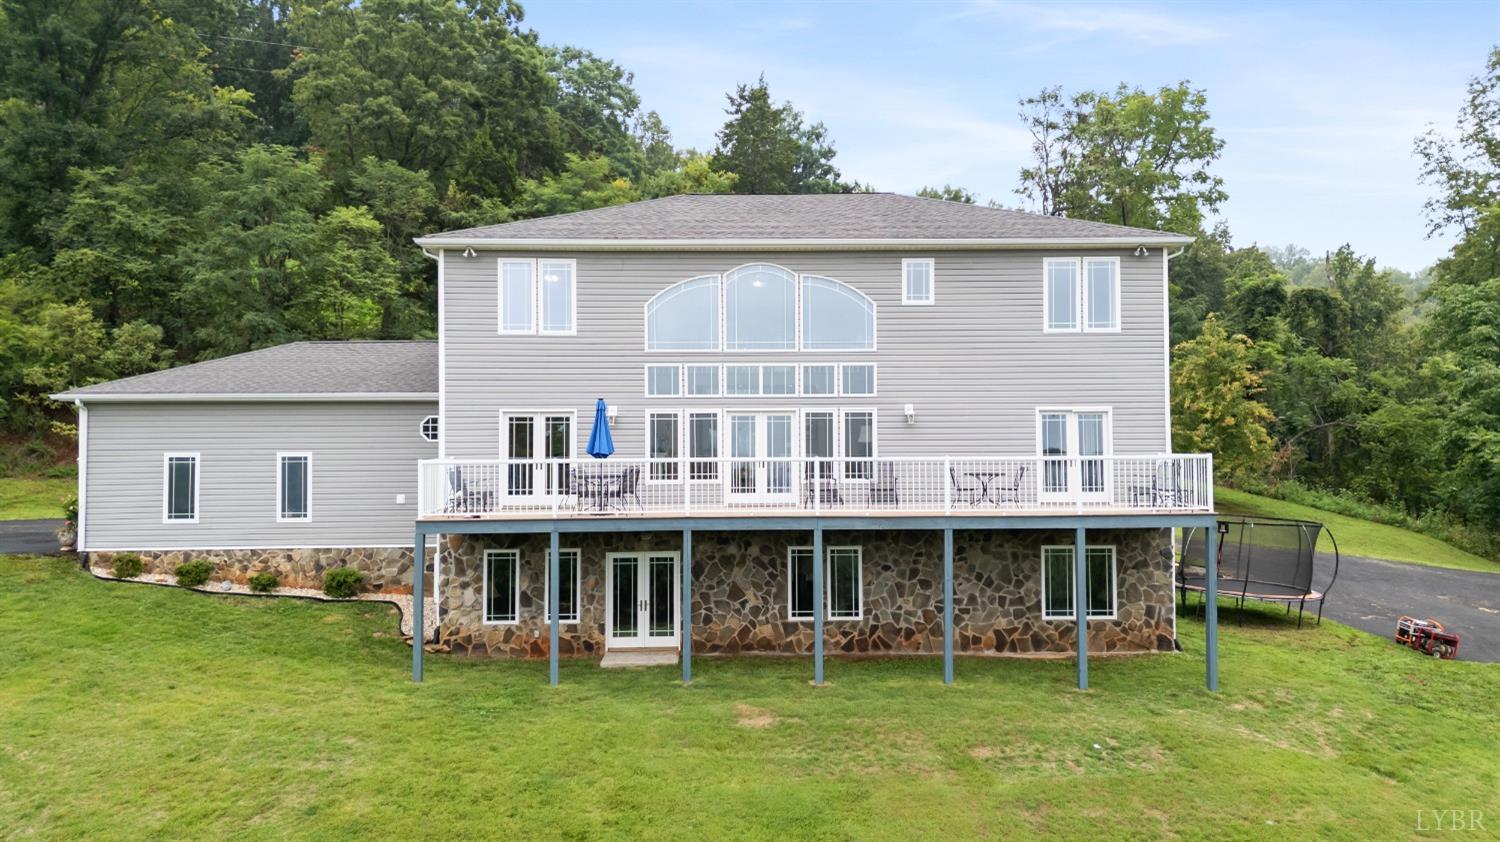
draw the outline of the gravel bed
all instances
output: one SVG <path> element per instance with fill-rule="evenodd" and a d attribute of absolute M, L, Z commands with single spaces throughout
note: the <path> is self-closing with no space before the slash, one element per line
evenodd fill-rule
<path fill-rule="evenodd" d="M 312 599 L 327 602 L 365 601 L 391 603 L 398 607 L 400 614 L 400 632 L 407 637 L 411 637 L 413 600 L 411 594 L 389 593 L 362 593 L 351 599 L 331 599 L 319 589 L 280 587 L 266 593 L 255 593 L 246 586 L 224 581 L 190 589 L 205 593 L 218 593 L 261 596 L 281 596 Z M 176 577 L 169 574 L 143 574 L 138 577 L 126 579 L 113 576 L 107 568 L 90 567 L 90 573 L 100 579 L 172 586 L 177 586 Z M 432 640 L 437 629 L 436 605 L 433 599 L 424 599 L 423 619 L 425 632 L 424 639 Z"/>

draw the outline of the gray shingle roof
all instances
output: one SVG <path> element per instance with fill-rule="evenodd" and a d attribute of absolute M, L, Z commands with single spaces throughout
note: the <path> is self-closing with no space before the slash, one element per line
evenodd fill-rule
<path fill-rule="evenodd" d="M 299 395 L 435 395 L 438 387 L 438 353 L 435 341 L 300 341 L 75 389 L 55 396 L 60 399 L 141 395 L 164 396 L 206 395 L 213 396 Z"/>
<path fill-rule="evenodd" d="M 714 195 L 686 194 L 580 212 L 440 233 L 418 239 L 423 244 L 442 245 L 442 241 L 591 239 L 598 240 L 994 240 L 1171 238 L 1185 242 L 1187 238 L 1152 230 L 886 193 L 854 193 L 815 195 Z"/>

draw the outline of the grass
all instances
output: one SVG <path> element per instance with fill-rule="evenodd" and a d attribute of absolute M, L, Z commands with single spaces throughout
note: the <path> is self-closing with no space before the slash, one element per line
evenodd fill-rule
<path fill-rule="evenodd" d="M 1214 491 L 1216 505 L 1220 512 L 1318 521 L 1324 523 L 1336 538 L 1340 552 L 1344 554 L 1449 568 L 1500 573 L 1500 564 L 1455 547 L 1436 538 L 1408 530 L 1229 488 L 1219 485 Z M 1332 545 L 1325 536 L 1320 542 L 1319 550 L 1332 551 Z"/>
<path fill-rule="evenodd" d="M 62 519 L 62 502 L 77 492 L 77 477 L 8 477 L 0 477 L 0 520 L 10 520 L 52 518 Z"/>
<path fill-rule="evenodd" d="M 1415 835 L 1419 810 L 1461 808 L 1500 811 L 1500 715 L 1493 704 L 1497 673 L 1493 665 L 1435 661 L 1332 623 L 1299 632 L 1265 612 L 1222 628 L 1223 693 L 1202 688 L 1201 624 L 1180 621 L 1186 654 L 1093 660 L 1091 692 L 1075 692 L 1072 662 L 959 659 L 956 686 L 943 687 L 935 658 L 829 661 L 829 687 L 811 688 L 807 659 L 698 659 L 695 684 L 682 688 L 675 668 L 601 672 L 592 662 L 564 662 L 560 688 L 546 686 L 546 663 L 429 658 L 426 683 L 409 682 L 409 649 L 396 637 L 389 607 L 206 595 L 165 588 L 98 581 L 60 560 L 0 556 L 0 638 L 7 642 L 0 677 L 0 838 L 283 838 L 890 838 L 1046 837 L 1099 839 L 1294 836 L 1359 840 Z"/>

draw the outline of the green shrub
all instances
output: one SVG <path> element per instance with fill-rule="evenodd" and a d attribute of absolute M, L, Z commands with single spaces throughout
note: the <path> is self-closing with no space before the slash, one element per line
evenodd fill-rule
<path fill-rule="evenodd" d="M 112 571 L 116 578 L 132 578 L 140 576 L 144 570 L 144 566 L 141 557 L 134 553 L 121 553 L 113 558 Z"/>
<path fill-rule="evenodd" d="M 178 584 L 185 587 L 199 587 L 206 583 L 214 571 L 214 563 L 201 559 L 185 562 L 177 567 L 175 573 Z"/>
<path fill-rule="evenodd" d="M 78 521 L 79 503 L 76 495 L 72 495 L 64 499 L 63 504 L 63 515 L 65 520 L 70 524 L 76 524 Z"/>
<path fill-rule="evenodd" d="M 248 580 L 248 584 L 251 591 L 258 593 L 266 593 L 275 590 L 279 585 L 279 580 L 275 573 L 264 571 L 251 576 Z"/>
<path fill-rule="evenodd" d="M 331 569 L 325 573 L 323 584 L 323 591 L 330 597 L 344 599 L 356 596 L 364 584 L 364 575 L 356 569 L 345 567 Z"/>

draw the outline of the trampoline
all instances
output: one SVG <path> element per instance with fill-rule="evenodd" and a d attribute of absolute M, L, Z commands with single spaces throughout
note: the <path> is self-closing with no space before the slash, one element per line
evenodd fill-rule
<path fill-rule="evenodd" d="M 1336 541 L 1321 523 L 1254 516 L 1218 518 L 1217 592 L 1219 596 L 1236 599 L 1240 608 L 1248 600 L 1286 604 L 1288 615 L 1294 602 L 1298 608 L 1298 627 L 1302 627 L 1303 613 L 1309 603 L 1317 603 L 1317 620 L 1320 625 L 1323 603 L 1338 574 L 1339 556 Z M 1184 606 L 1189 593 L 1203 594 L 1206 601 L 1205 535 L 1202 527 L 1184 530 L 1177 585 Z M 1315 587 L 1316 546 L 1321 533 L 1326 533 L 1333 544 L 1333 569 L 1326 583 Z"/>

